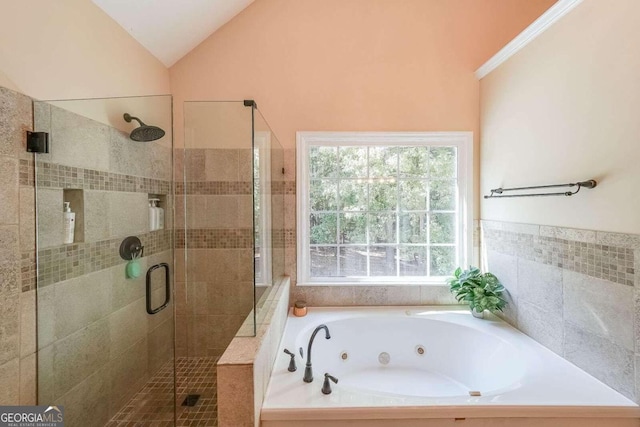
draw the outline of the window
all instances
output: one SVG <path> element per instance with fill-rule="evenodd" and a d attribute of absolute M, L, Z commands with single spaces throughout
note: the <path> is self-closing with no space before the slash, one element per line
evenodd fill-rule
<path fill-rule="evenodd" d="M 472 132 L 415 133 L 403 132 L 379 133 L 344 132 L 297 132 L 298 220 L 298 281 L 300 285 L 444 283 L 444 278 L 451 275 L 456 266 L 467 264 L 470 258 L 472 149 Z"/>

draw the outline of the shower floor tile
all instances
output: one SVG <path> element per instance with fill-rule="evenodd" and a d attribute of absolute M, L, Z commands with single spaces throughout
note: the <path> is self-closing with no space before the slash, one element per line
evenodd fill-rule
<path fill-rule="evenodd" d="M 217 426 L 217 396 L 216 367 L 217 357 L 198 357 L 196 358 L 178 358 L 175 363 L 176 369 L 175 377 L 177 392 L 176 409 L 177 427 L 208 426 Z M 174 381 L 173 362 L 171 361 L 162 367 L 132 399 L 107 423 L 106 427 L 174 427 L 174 413 Z M 201 396 L 194 407 L 181 406 L 188 394 L 197 394 Z"/>

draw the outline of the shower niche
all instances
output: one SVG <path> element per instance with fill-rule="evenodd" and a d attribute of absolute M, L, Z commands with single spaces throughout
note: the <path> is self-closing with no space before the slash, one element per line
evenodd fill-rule
<path fill-rule="evenodd" d="M 49 133 L 49 152 L 31 157 L 35 172 L 37 233 L 37 362 L 38 404 L 65 406 L 65 425 L 88 427 L 143 422 L 182 426 L 206 416 L 212 423 L 216 416 L 216 363 L 234 336 L 254 336 L 265 303 L 284 276 L 283 153 L 278 141 L 253 102 L 185 102 L 184 107 L 184 134 L 174 135 L 172 97 L 164 96 L 120 98 L 34 102 L 34 131 Z M 131 236 L 139 238 L 144 249 L 139 276 L 127 274 L 127 261 L 118 254 L 122 240 Z M 72 244 L 64 244 L 63 202 L 69 202 L 75 215 L 75 237 Z M 149 201 L 155 197 L 164 211 L 164 227 L 150 228 Z M 162 311 L 146 310 L 150 301 L 152 308 L 167 304 Z M 144 274 L 160 265 L 162 274 Z"/>
<path fill-rule="evenodd" d="M 69 203 L 71 211 L 75 214 L 74 235 L 73 242 L 69 244 L 84 243 L 84 230 L 85 226 L 84 221 L 84 191 L 81 189 L 63 189 L 63 204 L 67 202 Z"/>

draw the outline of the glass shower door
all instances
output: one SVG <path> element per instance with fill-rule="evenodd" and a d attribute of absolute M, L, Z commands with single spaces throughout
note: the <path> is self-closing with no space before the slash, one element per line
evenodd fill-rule
<path fill-rule="evenodd" d="M 176 285 L 177 369 L 178 390 L 177 403 L 178 423 L 200 420 L 215 422 L 217 418 L 215 365 L 235 337 L 255 336 L 261 315 L 273 300 L 271 290 L 282 281 L 284 273 L 284 211 L 283 150 L 253 101 L 224 101 L 184 102 L 184 139 L 176 143 L 176 214 L 177 222 L 176 257 L 179 268 Z"/>
<path fill-rule="evenodd" d="M 178 261 L 176 322 L 177 332 L 178 423 L 203 419 L 214 422 L 217 417 L 215 364 L 237 333 L 254 335 L 253 319 L 239 332 L 240 328 L 253 311 L 254 301 L 253 266 L 253 223 L 252 168 L 252 108 L 238 102 L 184 102 L 184 132 L 182 141 L 178 140 L 176 178 L 177 235 L 176 248 Z"/>
<path fill-rule="evenodd" d="M 49 134 L 49 153 L 34 155 L 36 182 L 37 253 L 38 404 L 64 406 L 66 427 L 81 427 L 111 425 L 175 425 L 173 254 L 173 203 L 172 166 L 173 159 L 172 100 L 170 96 L 40 102 L 34 102 L 34 130 Z M 137 116 L 146 126 L 126 116 Z M 150 198 L 159 206 L 150 209 Z"/>

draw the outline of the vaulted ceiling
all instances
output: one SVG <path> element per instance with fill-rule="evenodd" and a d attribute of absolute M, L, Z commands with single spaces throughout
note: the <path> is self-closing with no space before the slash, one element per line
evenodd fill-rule
<path fill-rule="evenodd" d="M 170 67 L 251 4 L 255 0 L 90 0 L 105 12 L 166 66 Z M 490 0 L 483 0 L 485 8 L 510 6 L 503 1 L 492 4 Z M 403 7 L 402 0 L 398 0 L 398 7 Z M 529 0 L 513 0 L 512 7 L 519 1 Z M 464 3 L 459 4 L 464 10 Z M 461 10 L 462 15 L 467 12 Z"/>
<path fill-rule="evenodd" d="M 172 65 L 255 0 L 102 0 L 91 0 L 120 25 L 148 50 L 168 67 Z"/>

